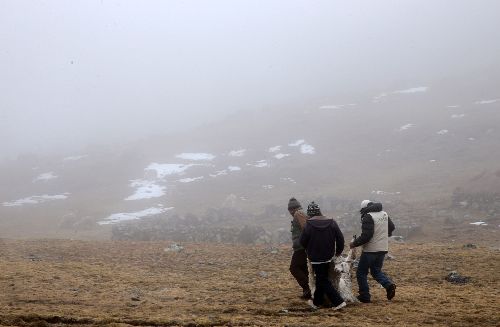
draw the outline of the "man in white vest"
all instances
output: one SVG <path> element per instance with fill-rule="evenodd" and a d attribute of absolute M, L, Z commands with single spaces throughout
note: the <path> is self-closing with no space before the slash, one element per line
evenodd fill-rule
<path fill-rule="evenodd" d="M 395 227 L 391 220 L 386 212 L 382 210 L 382 204 L 373 202 L 369 200 L 363 200 L 361 204 L 361 210 L 362 234 L 350 243 L 350 248 L 361 246 L 363 250 L 358 265 L 356 275 L 359 288 L 359 292 L 358 301 L 365 303 L 370 303 L 371 299 L 367 277 L 369 271 L 375 280 L 386 289 L 387 299 L 390 300 L 395 296 L 396 285 L 388 278 L 382 270 L 385 255 L 388 251 L 388 239 L 392 234 Z"/>

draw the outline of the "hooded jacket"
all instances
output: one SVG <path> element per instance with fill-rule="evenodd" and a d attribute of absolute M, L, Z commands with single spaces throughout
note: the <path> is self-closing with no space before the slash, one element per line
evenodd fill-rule
<path fill-rule="evenodd" d="M 356 238 L 353 243 L 354 247 L 363 246 L 363 252 L 388 252 L 388 237 L 391 236 L 395 228 L 393 223 L 385 211 L 382 210 L 383 208 L 381 203 L 374 203 L 362 209 L 361 208 L 362 235 Z"/>
<path fill-rule="evenodd" d="M 342 252 L 344 248 L 344 238 L 342 233 L 336 222 L 333 219 L 322 216 L 316 216 L 307 220 L 305 227 L 300 239 L 302 246 L 306 249 L 307 255 L 312 264 L 316 264 L 330 262 L 334 256 L 334 255 L 339 256 Z"/>

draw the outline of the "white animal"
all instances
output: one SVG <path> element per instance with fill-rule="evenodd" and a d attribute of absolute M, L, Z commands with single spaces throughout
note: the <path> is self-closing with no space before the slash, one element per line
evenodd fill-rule
<path fill-rule="evenodd" d="M 357 298 L 353 295 L 352 290 L 351 274 L 352 264 L 356 257 L 356 249 L 350 249 L 346 257 L 342 256 L 334 257 L 333 261 L 334 265 L 330 264 L 329 279 L 332 283 L 333 287 L 337 290 L 345 302 L 350 302 L 354 303 L 359 302 Z M 315 287 L 315 278 L 310 261 L 308 259 L 309 282 L 309 286 L 313 297 L 314 297 Z"/>

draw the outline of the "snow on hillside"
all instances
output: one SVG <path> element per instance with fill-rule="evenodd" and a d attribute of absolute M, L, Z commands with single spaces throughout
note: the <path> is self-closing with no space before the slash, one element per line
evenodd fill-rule
<path fill-rule="evenodd" d="M 234 157 L 241 157 L 245 155 L 246 151 L 246 149 L 240 149 L 238 150 L 234 150 L 230 151 L 228 155 Z"/>
<path fill-rule="evenodd" d="M 103 220 L 98 222 L 99 225 L 103 225 L 114 224 L 125 221 L 141 219 L 141 218 L 154 216 L 165 212 L 169 210 L 173 209 L 173 207 L 164 208 L 161 204 L 156 207 L 153 207 L 145 209 L 141 211 L 129 213 L 116 213 L 109 216 Z"/>
<path fill-rule="evenodd" d="M 63 158 L 63 162 L 73 161 L 77 161 L 85 158 L 89 156 L 87 155 L 77 155 L 75 156 L 71 156 Z"/>
<path fill-rule="evenodd" d="M 136 180 L 132 180 L 130 186 L 136 188 L 137 188 L 134 194 L 124 199 L 127 201 L 154 198 L 160 197 L 165 195 L 166 187 L 159 185 L 152 181 L 146 180 L 138 179 Z"/>
<path fill-rule="evenodd" d="M 55 195 L 49 195 L 45 194 L 45 195 L 32 196 L 20 199 L 10 202 L 4 202 L 2 206 L 9 207 L 22 206 L 26 204 L 38 204 L 56 200 L 63 200 L 68 198 L 69 193 L 63 193 L 65 194 Z"/>
<path fill-rule="evenodd" d="M 197 161 L 211 161 L 216 157 L 212 154 L 208 153 L 182 153 L 175 156 L 177 158 L 188 160 Z"/>
<path fill-rule="evenodd" d="M 402 126 L 397 130 L 401 131 L 404 131 L 409 129 L 415 126 L 415 125 L 411 123 L 407 123 L 409 124 L 406 124 Z"/>
<path fill-rule="evenodd" d="M 37 177 L 33 179 L 33 183 L 37 182 L 42 181 L 46 182 L 47 181 L 58 178 L 58 176 L 53 173 L 55 172 L 46 172 L 48 173 L 43 173 L 37 176 Z"/>
<path fill-rule="evenodd" d="M 497 102 L 500 101 L 500 99 L 490 99 L 486 100 L 480 100 L 475 102 L 475 104 L 483 105 L 486 104 L 492 104 Z"/>
<path fill-rule="evenodd" d="M 146 172 L 148 170 L 152 170 L 156 172 L 156 177 L 159 179 L 163 179 L 167 176 L 177 174 L 182 174 L 188 169 L 194 166 L 196 166 L 196 164 L 166 164 L 152 163 L 147 167 L 145 168 Z"/>

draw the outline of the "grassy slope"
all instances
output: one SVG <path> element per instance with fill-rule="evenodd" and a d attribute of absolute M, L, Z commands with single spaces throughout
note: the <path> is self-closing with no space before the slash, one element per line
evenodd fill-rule
<path fill-rule="evenodd" d="M 418 326 L 429 324 L 443 326 L 498 326 L 500 322 L 498 311 L 500 304 L 500 251 L 486 245 L 473 249 L 464 249 L 462 245 L 424 244 L 413 243 L 391 245 L 396 260 L 386 262 L 385 268 L 398 284 L 398 294 L 393 302 L 387 301 L 383 290 L 372 284 L 374 303 L 348 306 L 344 311 L 336 313 L 326 309 L 312 313 L 298 297 L 299 290 L 288 271 L 290 253 L 288 247 L 281 247 L 276 255 L 263 247 L 203 244 L 188 244 L 181 253 L 164 252 L 168 242 L 159 243 L 51 241 L 16 241 L 4 240 L 0 245 L 0 325 L 22 325 L 45 326 L 51 323 L 58 325 L 149 325 L 214 326 L 218 325 L 295 326 L 381 326 L 385 325 Z M 464 275 L 472 276 L 472 283 L 462 286 L 452 285 L 444 281 L 448 269 L 457 270 Z M 268 277 L 259 276 L 263 270 Z"/>

